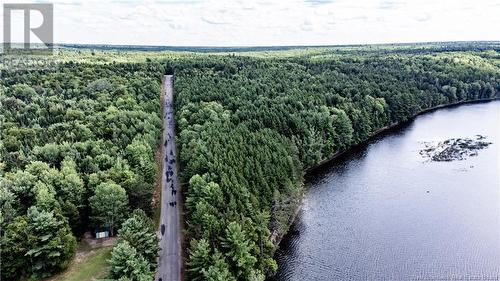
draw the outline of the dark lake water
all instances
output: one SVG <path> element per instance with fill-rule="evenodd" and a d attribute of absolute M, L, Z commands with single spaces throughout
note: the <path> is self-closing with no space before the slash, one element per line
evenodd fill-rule
<path fill-rule="evenodd" d="M 464 105 L 439 110 L 420 116 L 405 127 L 378 137 L 367 145 L 315 172 L 308 180 L 308 189 L 298 218 L 276 253 L 279 269 L 276 280 L 499 280 L 500 268 L 500 100 L 488 103 Z M 478 151 L 478 155 L 461 161 L 443 162 L 430 162 L 419 154 L 423 142 L 443 141 L 452 138 L 473 137 L 478 134 L 487 136 L 486 140 L 493 143 L 488 148 Z"/>

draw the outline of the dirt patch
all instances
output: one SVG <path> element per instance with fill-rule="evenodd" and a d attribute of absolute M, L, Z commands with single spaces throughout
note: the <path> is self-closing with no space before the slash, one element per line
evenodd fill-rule
<path fill-rule="evenodd" d="M 155 152 L 155 161 L 158 168 L 158 172 L 156 176 L 157 177 L 155 181 L 152 200 L 151 205 L 153 211 L 159 207 L 161 200 L 161 183 L 162 175 L 161 177 L 162 167 L 162 146 L 160 145 Z"/>

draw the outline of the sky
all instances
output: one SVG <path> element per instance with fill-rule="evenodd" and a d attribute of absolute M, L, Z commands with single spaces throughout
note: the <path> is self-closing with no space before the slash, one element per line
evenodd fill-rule
<path fill-rule="evenodd" d="M 185 46 L 269 46 L 292 45 L 329 45 L 455 41 L 500 40 L 500 1 L 496 0 L 288 0 L 257 0 L 253 1 L 233 0 L 92 0 L 88 1 L 60 0 L 49 1 L 33 0 L 31 2 L 54 4 L 54 42 L 61 43 L 135 45 Z M 22 30 L 22 15 L 19 11 L 18 17 L 13 15 L 12 32 L 15 38 L 23 35 L 15 29 Z M 33 11 L 31 27 L 35 27 L 42 22 L 41 16 Z M 11 0 L 7 3 L 25 3 L 30 1 Z M 0 17 L 3 23 L 3 11 Z"/>

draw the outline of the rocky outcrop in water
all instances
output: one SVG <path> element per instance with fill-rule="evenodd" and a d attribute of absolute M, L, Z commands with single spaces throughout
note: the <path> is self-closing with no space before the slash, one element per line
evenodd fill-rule
<path fill-rule="evenodd" d="M 481 135 L 476 135 L 475 138 L 454 138 L 446 140 L 442 142 L 434 143 L 436 142 L 424 142 L 425 148 L 419 151 L 421 156 L 427 158 L 431 161 L 447 161 L 464 160 L 470 157 L 477 156 L 479 150 L 487 148 L 492 142 L 485 141 L 486 137 Z"/>

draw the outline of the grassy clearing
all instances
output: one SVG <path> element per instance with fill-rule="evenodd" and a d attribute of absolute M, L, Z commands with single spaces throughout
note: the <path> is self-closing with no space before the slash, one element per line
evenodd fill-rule
<path fill-rule="evenodd" d="M 107 260 L 110 259 L 112 247 L 104 247 L 106 248 L 96 249 L 91 251 L 84 259 L 80 261 L 76 261 L 71 265 L 69 269 L 52 280 L 55 281 L 90 281 L 105 277 L 107 273 L 108 268 L 108 264 Z"/>
<path fill-rule="evenodd" d="M 112 246 L 108 246 L 100 248 L 96 248 L 92 249 L 87 243 L 81 242 L 78 246 L 77 256 L 73 262 L 67 270 L 45 281 L 92 281 L 101 279 L 106 277 L 109 266 L 107 260 L 110 259 L 111 255 Z"/>

